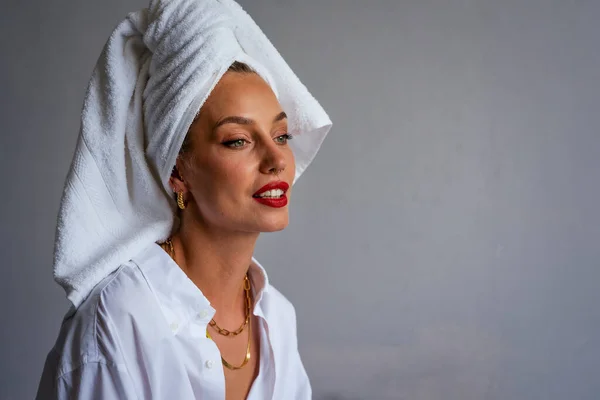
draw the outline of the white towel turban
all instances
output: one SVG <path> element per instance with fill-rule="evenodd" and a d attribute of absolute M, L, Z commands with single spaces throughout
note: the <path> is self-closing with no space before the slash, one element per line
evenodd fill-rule
<path fill-rule="evenodd" d="M 215 85 L 234 61 L 246 62 L 269 83 L 288 116 L 289 131 L 296 137 L 291 143 L 296 159 L 295 180 L 299 177 L 314 157 L 331 126 L 329 117 L 296 76 L 250 16 L 234 0 L 151 0 L 148 8 L 128 15 L 112 33 L 96 65 L 87 90 L 82 111 L 81 128 L 73 160 L 66 181 L 58 218 L 54 258 L 54 279 L 65 289 L 69 300 L 78 307 L 95 285 L 152 242 L 163 240 L 170 235 L 175 221 L 175 205 L 168 181 L 183 140 L 195 116 Z"/>

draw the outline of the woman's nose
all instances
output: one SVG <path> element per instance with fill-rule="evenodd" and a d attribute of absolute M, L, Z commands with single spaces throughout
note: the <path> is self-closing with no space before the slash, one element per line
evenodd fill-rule
<path fill-rule="evenodd" d="M 268 143 L 264 145 L 263 157 L 260 168 L 262 173 L 269 174 L 278 174 L 282 172 L 287 166 L 285 154 L 275 143 Z"/>

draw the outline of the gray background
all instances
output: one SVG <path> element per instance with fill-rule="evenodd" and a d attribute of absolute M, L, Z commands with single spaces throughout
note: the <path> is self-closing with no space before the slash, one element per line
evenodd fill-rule
<path fill-rule="evenodd" d="M 285 232 L 262 236 L 256 254 L 268 269 L 272 282 L 294 302 L 298 312 L 300 347 L 317 399 L 600 399 L 600 269 L 600 187 L 600 135 L 598 131 L 600 94 L 600 2 L 579 0 L 408 0 L 404 1 L 248 0 L 241 2 L 330 114 L 335 124 L 318 157 L 295 187 L 291 226 Z M 45 356 L 53 342 L 68 304 L 61 289 L 52 282 L 51 267 L 55 220 L 63 183 L 75 145 L 84 90 L 98 55 L 110 32 L 127 12 L 146 6 L 144 1 L 3 1 L 0 16 L 0 97 L 1 101 L 0 172 L 3 182 L 0 235 L 5 275 L 1 281 L 0 399 L 33 398 Z"/>

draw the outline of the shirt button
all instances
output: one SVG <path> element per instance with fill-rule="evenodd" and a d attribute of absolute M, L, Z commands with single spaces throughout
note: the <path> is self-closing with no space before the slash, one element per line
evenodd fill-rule
<path fill-rule="evenodd" d="M 204 309 L 202 310 L 201 310 L 199 314 L 200 318 L 202 318 L 202 319 L 207 317 L 208 315 L 208 311 Z"/>
<path fill-rule="evenodd" d="M 206 368 L 211 369 L 214 365 L 214 364 L 213 360 L 207 360 L 205 363 Z"/>
<path fill-rule="evenodd" d="M 173 332 L 175 332 L 178 328 L 178 324 L 174 322 L 170 324 L 170 327 Z"/>

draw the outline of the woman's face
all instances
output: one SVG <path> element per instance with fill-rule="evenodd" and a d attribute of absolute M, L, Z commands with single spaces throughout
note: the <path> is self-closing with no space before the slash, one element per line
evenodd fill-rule
<path fill-rule="evenodd" d="M 184 190 L 184 197 L 189 206 L 183 211 L 208 227 L 240 232 L 265 232 L 281 230 L 288 225 L 288 203 L 295 172 L 295 163 L 293 153 L 287 142 L 288 138 L 287 118 L 270 86 L 258 74 L 227 72 L 213 90 L 201 110 L 199 116 L 189 129 L 190 143 L 189 149 L 177 161 L 177 169 L 183 177 L 183 182 L 172 178 L 177 191 Z"/>

